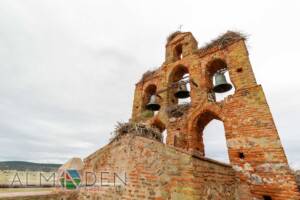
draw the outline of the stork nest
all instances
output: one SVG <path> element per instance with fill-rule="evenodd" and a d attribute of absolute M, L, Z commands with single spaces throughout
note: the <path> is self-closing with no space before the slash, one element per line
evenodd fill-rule
<path fill-rule="evenodd" d="M 140 82 L 141 82 L 145 81 L 148 77 L 152 76 L 156 71 L 157 70 L 149 70 L 147 71 L 143 74 L 141 79 Z"/>
<path fill-rule="evenodd" d="M 169 118 L 173 117 L 177 118 L 182 116 L 183 115 L 188 111 L 190 107 L 190 103 L 183 103 L 185 104 L 173 105 L 166 108 L 166 112 Z"/>
<path fill-rule="evenodd" d="M 216 47 L 219 49 L 221 49 L 237 41 L 242 39 L 245 40 L 247 39 L 247 36 L 245 34 L 238 32 L 231 31 L 227 31 L 225 34 L 221 35 L 215 39 L 211 41 L 212 42 L 206 44 L 206 45 L 199 49 L 199 50 L 200 53 L 204 53 L 208 51 L 210 49 L 214 47 Z"/>
<path fill-rule="evenodd" d="M 117 140 L 118 140 L 123 136 L 129 134 L 135 135 L 136 136 L 140 136 L 156 140 L 160 142 L 164 141 L 163 140 L 161 132 L 157 128 L 143 124 L 139 123 L 127 122 L 125 123 L 117 122 L 117 124 L 113 133 L 111 134 L 113 135 L 111 139 L 110 140 L 111 142 Z"/>
<path fill-rule="evenodd" d="M 167 38 L 167 42 L 169 42 L 173 39 L 179 34 L 182 32 L 180 31 L 174 31 L 176 32 L 172 32 Z"/>

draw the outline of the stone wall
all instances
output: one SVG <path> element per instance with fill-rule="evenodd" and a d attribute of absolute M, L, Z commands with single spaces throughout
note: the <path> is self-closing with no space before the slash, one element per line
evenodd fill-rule
<path fill-rule="evenodd" d="M 171 147 L 159 142 L 150 139 L 137 136 L 128 135 L 122 137 L 122 139 L 114 142 L 104 147 L 85 159 L 85 171 L 90 172 L 108 172 L 111 174 L 115 172 L 119 174 L 127 173 L 127 185 L 122 185 L 119 187 L 108 186 L 99 187 L 93 192 L 92 187 L 86 190 L 81 190 L 81 199 L 126 199 L 131 200 L 144 199 L 161 200 L 165 199 L 178 200 L 190 200 L 194 199 L 213 200 L 220 199 L 224 200 L 235 199 L 249 199 L 248 190 L 247 185 L 240 184 L 239 180 L 231 166 L 212 160 L 194 156 L 185 151 Z M 110 175 L 106 174 L 107 178 Z"/>

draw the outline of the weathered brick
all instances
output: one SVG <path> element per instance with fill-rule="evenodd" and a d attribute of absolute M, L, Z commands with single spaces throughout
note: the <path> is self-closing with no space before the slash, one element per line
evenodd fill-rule
<path fill-rule="evenodd" d="M 136 84 L 132 116 L 131 121 L 136 122 L 144 122 L 156 126 L 165 127 L 167 131 L 167 144 L 187 151 L 196 156 L 205 156 L 205 145 L 202 137 L 205 126 L 213 119 L 221 120 L 224 125 L 230 163 L 236 171 L 241 180 L 250 185 L 252 196 L 258 199 L 262 199 L 262 195 L 268 195 L 275 199 L 283 199 L 287 196 L 291 199 L 300 199 L 294 176 L 289 169 L 287 160 L 268 105 L 262 87 L 256 83 L 255 77 L 249 60 L 248 53 L 243 37 L 236 33 L 226 33 L 223 37 L 205 48 L 197 49 L 197 42 L 190 32 L 174 34 L 166 45 L 166 60 L 162 66 Z M 174 81 L 179 80 L 181 75 L 187 72 L 195 84 L 191 84 L 191 106 L 181 117 L 169 117 L 165 111 L 171 106 L 177 104 L 177 100 L 174 96 L 174 89 L 165 90 Z M 212 76 L 217 70 L 225 67 L 228 71 L 236 92 L 220 102 L 216 102 L 212 89 Z M 153 117 L 142 118 L 141 113 L 145 112 L 145 106 L 150 95 L 146 92 L 149 86 L 156 88 L 156 93 L 161 97 L 158 102 L 161 106 L 159 113 Z M 178 56 L 178 47 L 182 48 L 182 57 Z M 239 156 L 240 152 L 245 156 L 242 160 Z"/>

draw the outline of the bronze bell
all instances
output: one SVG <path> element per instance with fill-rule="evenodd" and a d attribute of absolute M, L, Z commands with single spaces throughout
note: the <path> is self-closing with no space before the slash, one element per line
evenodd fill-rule
<path fill-rule="evenodd" d="M 186 83 L 182 84 L 179 84 L 178 87 L 177 92 L 174 94 L 176 98 L 181 98 L 181 99 L 190 97 L 190 92 L 187 90 Z"/>
<path fill-rule="evenodd" d="M 224 74 L 222 73 L 216 73 L 215 78 L 215 84 L 213 88 L 213 91 L 217 93 L 223 93 L 228 91 L 232 89 L 232 85 L 226 81 L 226 78 Z"/>
<path fill-rule="evenodd" d="M 149 103 L 146 105 L 146 109 L 153 111 L 156 111 L 160 109 L 160 105 L 156 102 L 156 95 L 152 95 L 151 94 L 150 99 Z"/>

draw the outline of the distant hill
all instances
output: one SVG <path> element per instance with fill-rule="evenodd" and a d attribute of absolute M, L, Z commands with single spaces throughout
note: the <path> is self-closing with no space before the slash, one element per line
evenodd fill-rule
<path fill-rule="evenodd" d="M 46 172 L 57 171 L 57 169 L 62 165 L 60 164 L 48 164 L 36 163 L 21 161 L 2 161 L 4 162 L 0 162 L 0 170 L 8 170 L 29 171 L 42 171 Z"/>

